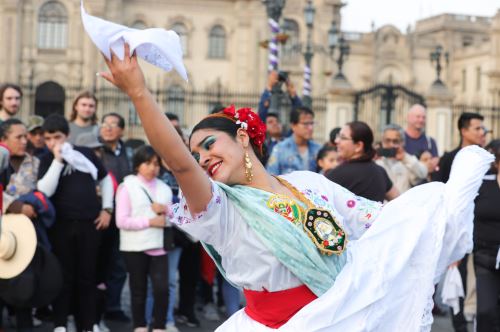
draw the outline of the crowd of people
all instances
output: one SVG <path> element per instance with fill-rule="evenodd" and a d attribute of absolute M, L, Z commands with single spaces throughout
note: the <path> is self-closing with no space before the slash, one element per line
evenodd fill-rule
<path fill-rule="evenodd" d="M 43 320 L 52 320 L 55 332 L 84 331 L 107 332 L 106 320 L 130 321 L 135 332 L 157 331 L 176 332 L 181 324 L 200 326 L 195 307 L 201 303 L 206 320 L 219 320 L 221 316 L 231 316 L 240 309 L 242 302 L 240 290 L 226 280 L 224 273 L 235 275 L 233 271 L 218 272 L 209 248 L 204 249 L 195 236 L 188 235 L 172 222 L 172 205 L 180 201 L 179 185 L 173 171 L 160 152 L 145 144 L 128 144 L 123 139 L 126 122 L 119 113 L 104 113 L 101 119 L 97 118 L 98 99 L 91 92 L 83 92 L 75 98 L 69 120 L 60 115 L 51 115 L 44 119 L 33 114 L 24 123 L 17 118 L 23 92 L 16 84 L 4 84 L 0 90 L 0 142 L 10 153 L 8 169 L 0 175 L 3 192 L 3 214 L 20 213 L 30 218 L 35 226 L 39 245 L 57 258 L 61 269 L 62 287 L 49 304 L 37 307 L 16 305 L 3 300 L 0 286 L 0 326 L 15 325 L 18 331 L 29 331 Z M 291 101 L 289 130 L 285 130 L 279 114 L 268 112 L 273 85 L 279 80 L 276 72 L 270 72 L 268 85 L 262 95 L 258 113 L 267 126 L 267 134 L 262 148 L 264 155 L 260 158 L 268 173 L 277 176 L 299 171 L 312 171 L 347 189 L 355 195 L 377 202 L 391 201 L 413 187 L 433 181 L 445 182 L 449 179 L 453 160 L 460 150 L 471 145 L 483 146 L 495 155 L 496 160 L 483 182 L 476 199 L 474 233 L 473 270 L 466 270 L 468 256 L 456 262 L 464 282 L 475 274 L 477 293 L 477 331 L 492 331 L 499 326 L 500 271 L 497 254 L 500 243 L 500 211 L 494 207 L 500 200 L 500 140 L 491 138 L 480 114 L 463 112 L 459 119 L 460 146 L 439 156 L 436 141 L 425 133 L 426 111 L 423 105 L 414 105 L 408 111 L 405 127 L 390 123 L 382 130 L 380 142 L 375 142 L 372 128 L 364 122 L 354 121 L 332 130 L 329 141 L 323 144 L 313 140 L 315 113 L 303 105 L 290 79 L 285 82 Z M 190 144 L 175 114 L 165 113 L 185 146 Z M 462 299 L 462 311 L 452 317 L 455 331 L 467 331 Z M 130 297 L 130 318 L 121 301 L 127 277 Z M 199 149 L 209 150 L 219 138 L 210 135 L 197 144 Z M 246 173 L 248 182 L 252 181 L 252 155 L 244 157 L 250 171 Z M 372 222 L 367 219 L 361 227 L 368 230 Z M 216 173 L 216 165 L 206 171 Z M 245 289 L 247 299 L 253 295 Z M 218 121 L 216 112 L 211 121 Z M 286 280 L 295 287 L 295 280 Z M 9 320 L 1 322 L 4 314 Z"/>

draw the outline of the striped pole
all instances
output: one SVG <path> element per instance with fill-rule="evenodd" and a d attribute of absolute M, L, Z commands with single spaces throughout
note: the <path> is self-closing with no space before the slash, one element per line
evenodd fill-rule
<path fill-rule="evenodd" d="M 309 64 L 306 64 L 304 68 L 303 85 L 303 96 L 310 96 L 311 94 L 311 69 Z"/>
<path fill-rule="evenodd" d="M 268 61 L 269 59 L 268 71 L 270 71 L 278 69 L 279 62 L 278 53 L 278 42 L 277 37 L 280 31 L 280 27 L 278 23 L 278 22 L 271 18 L 269 18 L 268 21 L 271 31 L 271 38 L 269 44 L 269 50 Z"/>

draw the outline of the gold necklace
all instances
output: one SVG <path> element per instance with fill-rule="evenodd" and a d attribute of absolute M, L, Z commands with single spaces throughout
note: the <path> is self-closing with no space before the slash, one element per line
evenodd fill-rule
<path fill-rule="evenodd" d="M 330 212 L 325 209 L 318 208 L 303 194 L 286 180 L 276 177 L 276 179 L 294 194 L 297 199 L 307 206 L 305 213 L 301 213 L 301 219 L 299 219 L 302 224 L 304 230 L 322 254 L 329 255 L 335 254 L 340 255 L 345 250 L 347 242 L 347 236 L 344 230 Z"/>

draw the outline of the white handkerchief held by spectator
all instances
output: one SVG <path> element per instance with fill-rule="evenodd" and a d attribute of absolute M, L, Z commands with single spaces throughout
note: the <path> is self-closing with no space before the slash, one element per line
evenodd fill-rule
<path fill-rule="evenodd" d="M 135 29 L 101 19 L 90 15 L 86 13 L 82 0 L 81 3 L 81 13 L 83 25 L 90 38 L 108 60 L 111 60 L 111 49 L 121 61 L 124 57 L 124 44 L 129 43 L 131 55 L 135 51 L 137 56 L 154 65 L 168 71 L 175 69 L 184 80 L 188 81 L 187 73 L 182 60 L 182 49 L 179 37 L 174 31 L 157 28 L 152 28 L 143 30 Z"/>
<path fill-rule="evenodd" d="M 76 150 L 75 151 L 69 142 L 65 142 L 61 148 L 61 155 L 63 159 L 77 170 L 86 173 L 90 174 L 95 181 L 98 177 L 98 171 L 95 165 L 80 152 Z"/>
<path fill-rule="evenodd" d="M 445 277 L 441 295 L 443 303 L 451 307 L 454 315 L 458 314 L 460 311 L 459 299 L 460 297 L 464 298 L 464 291 L 463 286 L 462 279 L 459 272 L 457 266 L 452 266 L 454 267 L 448 269 Z"/>

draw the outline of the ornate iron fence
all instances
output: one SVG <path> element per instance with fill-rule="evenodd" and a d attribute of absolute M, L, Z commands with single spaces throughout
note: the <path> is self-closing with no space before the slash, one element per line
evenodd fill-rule
<path fill-rule="evenodd" d="M 167 89 L 151 89 L 152 93 L 163 112 L 170 112 L 176 114 L 179 118 L 181 126 L 189 130 L 198 122 L 215 108 L 233 104 L 237 107 L 250 107 L 257 111 L 260 98 L 260 92 L 231 91 L 220 87 L 203 90 L 193 90 L 185 89 L 180 86 L 173 86 Z M 125 138 L 144 138 L 144 132 L 138 115 L 129 98 L 119 90 L 113 87 L 100 87 L 94 91 L 99 103 L 97 114 L 99 119 L 106 113 L 115 112 L 123 116 L 127 124 Z M 65 87 L 63 91 L 63 98 L 56 101 L 37 95 L 34 105 L 36 114 L 44 116 L 54 112 L 69 115 L 72 101 L 82 91 L 80 87 Z M 316 115 L 316 137 L 321 140 L 325 125 L 326 97 L 313 98 L 313 109 Z M 291 108 L 290 100 L 284 93 L 281 98 L 280 117 L 282 122 L 286 127 L 289 121 L 289 115 Z"/>

